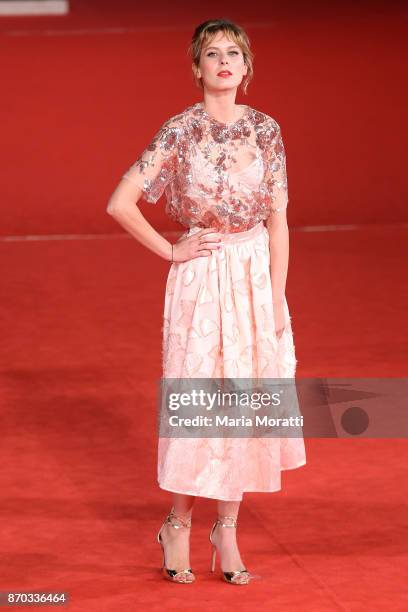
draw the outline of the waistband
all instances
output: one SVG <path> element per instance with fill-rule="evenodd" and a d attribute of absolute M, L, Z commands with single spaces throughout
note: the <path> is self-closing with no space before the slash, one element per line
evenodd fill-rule
<path fill-rule="evenodd" d="M 219 232 L 214 229 L 214 231 L 222 237 L 220 244 L 225 244 L 241 242 L 252 239 L 261 234 L 266 228 L 262 220 L 260 222 L 250 229 L 239 232 L 227 233 Z M 186 235 L 190 236 L 202 230 L 203 228 L 196 226 L 192 226 L 188 231 Z"/>

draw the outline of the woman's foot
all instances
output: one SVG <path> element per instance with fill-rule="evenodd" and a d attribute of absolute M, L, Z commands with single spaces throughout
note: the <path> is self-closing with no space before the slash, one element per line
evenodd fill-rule
<path fill-rule="evenodd" d="M 224 523 L 224 528 L 218 521 L 211 534 L 211 541 L 216 548 L 219 555 L 222 573 L 226 573 L 245 572 L 235 576 L 233 582 L 241 584 L 249 582 L 249 575 L 241 558 L 237 542 L 236 534 L 237 532 L 234 523 L 233 517 L 220 517 L 221 522 Z"/>
<path fill-rule="evenodd" d="M 190 567 L 190 529 L 187 525 L 191 525 L 191 514 L 183 514 L 170 512 L 170 521 L 165 521 L 160 531 L 160 538 L 164 551 L 166 568 L 180 572 Z M 184 578 L 185 582 L 192 582 L 195 578 L 194 574 L 190 573 L 185 573 Z"/>

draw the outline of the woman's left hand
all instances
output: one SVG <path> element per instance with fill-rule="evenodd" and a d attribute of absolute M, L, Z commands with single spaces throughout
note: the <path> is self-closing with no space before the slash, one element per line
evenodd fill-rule
<path fill-rule="evenodd" d="M 275 331 L 278 341 L 282 337 L 284 330 L 286 326 L 285 319 L 284 303 L 285 302 L 281 301 L 273 304 L 273 308 L 275 327 Z"/>

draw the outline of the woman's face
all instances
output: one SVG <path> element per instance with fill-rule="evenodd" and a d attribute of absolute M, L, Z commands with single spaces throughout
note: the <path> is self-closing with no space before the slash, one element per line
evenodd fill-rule
<path fill-rule="evenodd" d="M 200 62 L 196 73 L 198 78 L 202 78 L 203 88 L 210 90 L 223 90 L 237 88 L 240 84 L 243 78 L 247 73 L 247 69 L 241 48 L 228 38 L 227 38 L 223 32 L 218 32 L 212 39 L 206 42 L 201 51 Z"/>

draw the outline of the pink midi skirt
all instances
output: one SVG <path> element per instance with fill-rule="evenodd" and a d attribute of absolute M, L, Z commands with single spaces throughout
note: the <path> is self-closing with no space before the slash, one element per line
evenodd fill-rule
<path fill-rule="evenodd" d="M 269 234 L 265 224 L 261 222 L 249 230 L 223 235 L 220 250 L 213 250 L 211 256 L 195 258 L 185 262 L 172 264 L 168 275 L 165 294 L 162 356 L 163 378 L 295 378 L 296 361 L 290 315 L 286 299 L 284 305 L 286 323 L 284 333 L 278 341 L 275 332 L 272 288 L 270 274 Z M 272 492 L 281 490 L 281 471 L 299 467 L 307 463 L 303 437 L 289 438 L 260 437 L 244 438 L 190 438 L 158 437 L 158 483 L 162 489 L 185 494 L 229 501 L 241 501 L 244 492 Z M 199 231 L 198 226 L 185 231 L 182 238 Z"/>

